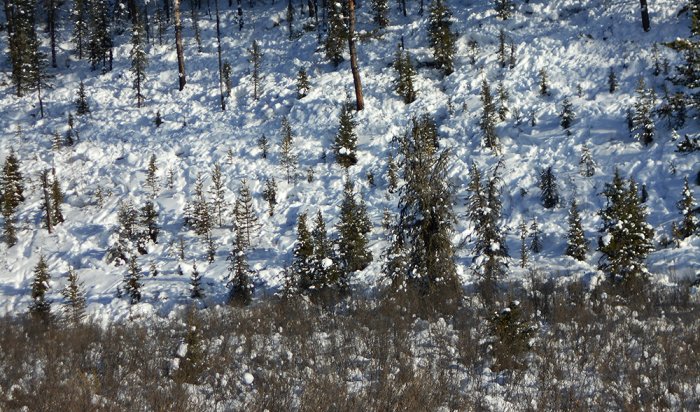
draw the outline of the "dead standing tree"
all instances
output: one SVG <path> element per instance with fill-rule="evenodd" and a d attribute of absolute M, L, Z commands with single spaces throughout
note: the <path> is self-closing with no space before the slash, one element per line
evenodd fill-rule
<path fill-rule="evenodd" d="M 362 85 L 359 70 L 357 59 L 357 54 L 355 42 L 355 0 L 348 0 L 348 18 L 349 22 L 348 41 L 351 60 L 351 68 L 355 90 L 357 111 L 361 111 L 364 107 L 364 103 L 362 91 Z"/>
<path fill-rule="evenodd" d="M 181 92 L 184 88 L 186 83 L 186 79 L 183 48 L 182 37 L 181 17 L 180 8 L 180 0 L 174 0 L 175 31 L 176 39 L 176 45 L 178 65 L 179 81 L 179 89 Z"/>

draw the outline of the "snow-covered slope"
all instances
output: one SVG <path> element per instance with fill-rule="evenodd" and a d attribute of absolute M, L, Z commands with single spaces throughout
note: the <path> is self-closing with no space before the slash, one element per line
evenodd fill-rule
<path fill-rule="evenodd" d="M 244 8 L 245 26 L 239 33 L 234 8 L 223 11 L 223 55 L 232 65 L 233 90 L 225 113 L 219 107 L 215 21 L 203 12 L 200 21 L 204 50 L 198 54 L 188 11 L 184 15 L 188 84 L 182 92 L 177 91 L 177 67 L 172 29 L 168 29 L 166 45 L 150 44 L 144 107 L 137 110 L 131 83 L 128 36 L 118 37 L 113 71 L 103 75 L 90 70 L 88 62 L 74 60 L 68 36 L 71 26 L 66 20 L 61 31 L 58 66 L 45 97 L 47 116 L 39 120 L 34 95 L 16 99 L 9 78 L 9 62 L 3 58 L 0 82 L 1 161 L 13 146 L 20 157 L 29 195 L 18 211 L 19 243 L 11 248 L 0 245 L 0 313 L 22 312 L 27 308 L 33 268 L 41 252 L 46 256 L 52 276 L 50 297 L 58 302 L 69 265 L 74 266 L 87 287 L 90 313 L 116 319 L 134 311 L 167 313 L 175 305 L 189 303 L 189 275 L 194 260 L 205 276 L 206 304 L 220 304 L 225 300 L 228 252 L 232 243 L 231 221 L 213 231 L 218 248 L 215 263 L 206 265 L 206 244 L 183 226 L 183 210 L 198 172 L 210 177 L 214 163 L 222 164 L 229 203 L 233 201 L 242 178 L 250 184 L 262 226 L 248 258 L 257 273 L 258 297 L 272 293 L 280 286 L 282 269 L 290 263 L 298 213 L 322 211 L 333 234 L 342 195 L 344 170 L 332 160 L 331 147 L 341 105 L 353 86 L 347 59 L 336 69 L 327 62 L 313 32 L 290 41 L 284 19 L 286 3 L 259 2 L 253 10 Z M 409 3 L 409 17 L 403 17 L 391 2 L 390 27 L 377 31 L 366 0 L 358 8 L 359 56 L 366 106 L 358 115 L 359 161 L 348 173 L 367 203 L 374 226 L 370 241 L 375 262 L 352 279 L 358 289 L 377 287 L 381 279 L 381 255 L 387 237 L 381 225 L 384 210 L 395 211 L 397 197 L 386 192 L 386 161 L 392 149 L 392 137 L 403 133 L 411 116 L 429 112 L 438 121 L 441 145 L 452 150 L 451 177 L 455 186 L 455 208 L 459 217 L 454 236 L 460 273 L 465 286 L 477 280 L 471 274 L 471 228 L 464 209 L 469 165 L 475 160 L 482 168 L 493 167 L 502 159 L 504 221 L 511 253 L 517 259 L 519 223 L 537 219 L 544 233 L 544 251 L 533 259 L 530 266 L 558 276 L 595 276 L 599 254 L 592 252 L 584 264 L 564 256 L 568 202 L 574 198 L 579 202 L 587 235 L 593 247 L 601 222 L 596 213 L 605 202 L 599 194 L 615 168 L 647 186 L 649 219 L 656 231 L 656 245 L 679 217 L 676 207 L 686 175 L 692 180 L 700 167 L 698 153 L 678 154 L 669 129 L 659 121 L 656 141 L 648 148 L 629 138 L 625 116 L 634 99 L 634 89 L 641 76 L 660 93 L 665 79 L 652 74 L 652 45 L 688 35 L 688 15 L 680 12 L 685 2 L 660 0 L 651 5 L 652 31 L 642 32 L 637 3 L 605 0 L 535 0 L 519 5 L 512 19 L 497 20 L 490 1 L 447 0 L 458 36 L 455 72 L 447 77 L 423 64 L 433 59 L 427 37 L 427 16 L 417 16 L 418 4 Z M 144 277 L 144 300 L 134 307 L 114 296 L 126 269 L 107 263 L 105 257 L 117 219 L 118 202 L 129 198 L 139 207 L 149 198 L 144 183 L 150 155 L 156 155 L 161 190 L 156 200 L 162 227 L 160 242 L 137 260 L 145 272 L 155 262 L 161 275 Z M 497 128 L 503 147 L 499 156 L 481 146 L 479 93 L 483 77 L 494 86 L 501 79 L 510 94 L 510 117 Z M 658 248 L 647 260 L 654 277 L 665 283 L 700 273 L 700 238 L 693 236 L 676 248 Z M 65 221 L 51 234 L 41 227 L 39 171 L 54 165 L 66 192 Z M 402 35 L 406 48 L 418 63 L 417 101 L 406 106 L 391 88 L 395 73 L 390 65 Z M 80 79 L 85 82 L 92 114 L 77 118 L 80 141 L 75 146 L 51 151 L 52 132 L 64 132 Z M 288 114 L 294 133 L 301 177 L 296 184 L 287 184 L 278 161 L 279 128 L 283 116 Z M 562 207 L 551 210 L 542 208 L 537 183 L 540 169 L 553 165 L 563 197 Z M 248 49 L 256 39 L 264 52 L 262 98 L 253 101 Z M 498 33 L 502 29 L 517 47 L 515 68 L 502 70 L 497 62 Z M 279 186 L 277 212 L 270 218 L 261 195 L 265 177 L 276 177 Z M 568 137 L 561 129 L 558 116 L 564 96 L 571 98 L 577 118 Z M 598 167 L 591 178 L 580 176 L 578 163 L 584 143 L 590 147 Z M 311 93 L 301 101 L 296 98 L 296 72 L 303 66 L 311 78 Z M 539 69 L 548 70 L 552 95 L 543 98 L 538 93 Z M 263 133 L 272 141 L 271 155 L 263 160 L 256 142 Z M 619 77 L 619 92 L 608 94 L 607 75 L 612 66 Z M 479 48 L 475 64 L 469 64 L 468 41 L 477 40 Z M 698 133 L 697 119 L 690 119 L 680 135 Z M 98 189 L 110 193 L 103 207 L 96 206 L 95 194 Z M 661 45 L 658 51 L 674 65 L 680 58 Z M 509 276 L 517 279 L 527 272 L 513 262 Z M 175 172 L 173 189 L 162 187 L 170 168 Z M 178 239 L 183 238 L 186 260 L 178 262 Z M 517 126 L 512 115 L 518 107 L 526 120 Z M 157 110 L 166 122 L 157 129 L 153 123 Z M 296 16 L 295 29 L 301 31 L 303 17 Z M 307 182 L 307 170 L 313 170 L 313 182 Z M 536 117 L 536 126 L 530 126 L 531 113 Z M 179 263 L 186 276 L 176 274 Z M 374 186 L 365 176 L 374 174 Z"/>

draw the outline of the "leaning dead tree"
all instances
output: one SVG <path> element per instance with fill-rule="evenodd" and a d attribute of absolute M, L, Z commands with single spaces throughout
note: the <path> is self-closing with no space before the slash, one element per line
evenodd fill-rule
<path fill-rule="evenodd" d="M 357 53 L 355 43 L 355 0 L 348 0 L 349 27 L 348 36 L 349 49 L 351 60 L 351 69 L 353 77 L 354 86 L 356 98 L 356 107 L 357 111 L 363 110 L 364 104 L 361 81 L 357 59 Z"/>
<path fill-rule="evenodd" d="M 179 85 L 179 89 L 181 92 L 184 88 L 186 83 L 186 78 L 184 60 L 184 56 L 182 38 L 181 16 L 180 9 L 180 0 L 174 0 L 175 31 L 176 39 L 176 45 L 178 65 Z"/>

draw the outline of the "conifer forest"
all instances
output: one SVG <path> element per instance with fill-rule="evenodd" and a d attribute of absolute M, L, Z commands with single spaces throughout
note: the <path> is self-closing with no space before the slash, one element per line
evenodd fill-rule
<path fill-rule="evenodd" d="M 674 411 L 700 408 L 700 0 L 36 0 L 2 0 L 0 19 L 0 411 Z"/>

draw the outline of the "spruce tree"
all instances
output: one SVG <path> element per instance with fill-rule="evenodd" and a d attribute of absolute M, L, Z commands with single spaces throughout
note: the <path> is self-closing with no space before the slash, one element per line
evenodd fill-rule
<path fill-rule="evenodd" d="M 313 243 L 307 222 L 307 214 L 301 213 L 297 219 L 297 240 L 293 250 L 293 256 L 292 271 L 293 275 L 296 280 L 298 287 L 301 291 L 306 291 L 313 285 L 311 278 L 313 269 L 312 265 L 313 253 Z"/>
<path fill-rule="evenodd" d="M 389 193 L 394 193 L 398 187 L 398 167 L 394 158 L 393 154 L 389 153 L 389 158 L 387 162 L 387 178 L 386 176 L 387 184 L 387 189 Z"/>
<path fill-rule="evenodd" d="M 260 138 L 257 140 L 258 148 L 260 149 L 262 158 L 265 159 L 267 158 L 269 150 L 269 143 L 268 139 L 265 134 L 262 134 Z"/>
<path fill-rule="evenodd" d="M 436 66 L 442 70 L 445 75 L 451 74 L 454 70 L 453 58 L 456 48 L 456 36 L 451 30 L 451 20 L 452 13 L 444 4 L 442 0 L 433 0 L 430 6 L 429 14 L 429 39 L 435 60 Z"/>
<path fill-rule="evenodd" d="M 64 201 L 64 194 L 61 188 L 61 186 L 54 167 L 52 169 L 52 178 L 50 191 L 53 217 L 53 220 L 55 224 L 63 223 L 65 220 L 63 215 L 61 206 Z"/>
<path fill-rule="evenodd" d="M 229 280 L 227 285 L 229 288 L 229 303 L 239 305 L 247 305 L 251 302 L 254 291 L 254 287 L 250 277 L 250 270 L 247 261 L 246 248 L 242 247 L 242 243 L 243 234 L 237 229 L 232 250 L 227 259 L 229 263 L 228 269 L 229 273 Z"/>
<path fill-rule="evenodd" d="M 257 101 L 259 99 L 262 89 L 262 77 L 261 70 L 263 54 L 259 44 L 255 39 L 252 44 L 252 47 L 248 49 L 249 61 L 252 65 L 251 78 L 253 89 L 253 99 Z"/>
<path fill-rule="evenodd" d="M 345 25 L 344 10 L 343 6 L 341 2 L 332 2 L 328 2 L 328 27 L 324 46 L 326 58 L 335 66 L 337 67 L 339 63 L 343 61 L 343 56 L 342 51 L 347 40 L 348 33 Z"/>
<path fill-rule="evenodd" d="M 483 146 L 496 151 L 500 148 L 500 144 L 495 128 L 497 121 L 497 116 L 495 104 L 492 97 L 488 81 L 485 78 L 482 82 L 481 96 L 482 108 L 482 113 L 480 123 L 480 127 L 483 134 Z"/>
<path fill-rule="evenodd" d="M 676 68 L 678 74 L 672 78 L 673 82 L 679 85 L 682 85 L 694 92 L 689 99 L 696 108 L 700 103 L 700 93 L 697 91 L 700 86 L 700 5 L 696 0 L 690 1 L 689 10 L 691 15 L 690 36 L 685 39 L 677 39 L 667 45 L 683 54 L 684 62 Z"/>
<path fill-rule="evenodd" d="M 530 226 L 529 230 L 530 246 L 530 250 L 534 253 L 539 253 L 542 251 L 543 247 L 541 238 L 542 234 L 538 224 L 537 219 L 533 219 L 532 223 Z"/>
<path fill-rule="evenodd" d="M 42 253 L 41 255 L 40 253 L 39 260 L 33 271 L 34 275 L 31 287 L 31 294 L 32 302 L 29 307 L 29 312 L 32 318 L 45 322 L 50 321 L 51 301 L 47 299 L 46 294 L 50 287 L 50 275 L 46 261 Z"/>
<path fill-rule="evenodd" d="M 652 89 L 647 89 L 643 78 L 640 78 L 638 85 L 635 91 L 637 96 L 634 106 L 632 121 L 633 126 L 632 131 L 634 138 L 645 145 L 649 145 L 653 142 L 655 135 L 655 124 L 652 117 L 654 108 L 654 98 Z"/>
<path fill-rule="evenodd" d="M 81 116 L 90 113 L 90 110 L 86 95 L 85 88 L 83 81 L 81 80 L 79 84 L 76 101 L 75 100 L 76 115 Z"/>
<path fill-rule="evenodd" d="M 541 191 L 541 200 L 544 207 L 548 209 L 555 207 L 559 204 L 559 194 L 556 180 L 551 165 L 541 172 L 539 182 L 539 187 Z"/>
<path fill-rule="evenodd" d="M 372 256 L 371 252 L 368 248 L 368 241 L 367 236 L 371 229 L 371 225 L 365 209 L 356 200 L 352 182 L 348 178 L 345 183 L 343 197 L 340 207 L 339 218 L 338 224 L 336 228 L 338 233 L 338 258 L 339 264 L 345 279 L 351 273 L 366 268 L 372 260 Z"/>
<path fill-rule="evenodd" d="M 157 222 L 159 214 L 155 207 L 154 203 L 148 199 L 145 203 L 141 210 L 140 223 L 145 229 L 144 235 L 148 237 L 149 240 L 156 244 L 158 243 L 157 241 L 160 230 Z"/>
<path fill-rule="evenodd" d="M 202 290 L 202 276 L 198 269 L 195 261 L 194 261 L 191 275 L 190 280 L 190 284 L 191 288 L 190 297 L 193 299 L 200 299 L 204 298 L 204 294 Z"/>
<path fill-rule="evenodd" d="M 10 148 L 10 152 L 6 158 L 3 166 L 1 183 L 2 183 L 3 202 L 9 205 L 12 209 L 14 211 L 25 198 L 24 193 L 23 177 L 20 170 L 21 164 L 13 148 Z"/>
<path fill-rule="evenodd" d="M 494 9 L 498 17 L 504 20 L 508 19 L 513 11 L 515 7 L 512 0 L 494 0 Z"/>
<path fill-rule="evenodd" d="M 79 136 L 77 132 L 74 127 L 74 119 L 72 113 L 69 112 L 67 121 L 68 125 L 68 130 L 66 131 L 65 142 L 65 146 L 73 146 L 78 139 L 79 141 Z"/>
<path fill-rule="evenodd" d="M 352 105 L 346 101 L 341 108 L 339 123 L 339 127 L 335 137 L 333 148 L 336 160 L 343 167 L 347 168 L 357 163 L 356 147 L 357 139 L 355 132 L 356 123 L 354 119 Z"/>
<path fill-rule="evenodd" d="M 145 99 L 142 93 L 146 76 L 145 72 L 148 64 L 147 55 L 144 43 L 144 32 L 143 25 L 137 16 L 132 31 L 130 58 L 131 58 L 131 70 L 134 77 L 133 83 L 133 87 L 136 93 L 137 108 L 141 107 Z"/>
<path fill-rule="evenodd" d="M 219 163 L 215 163 L 212 172 L 212 184 L 209 191 L 212 199 L 211 203 L 217 217 L 219 227 L 221 227 L 223 223 L 223 216 L 226 211 L 225 190 L 225 184 L 223 180 L 222 170 Z"/>
<path fill-rule="evenodd" d="M 54 221 L 53 204 L 49 185 L 48 170 L 42 170 L 40 174 L 41 187 L 43 196 L 42 197 L 42 207 L 44 218 L 44 226 L 47 230 L 50 235 L 53 231 L 53 227 L 56 222 Z"/>
<path fill-rule="evenodd" d="M 198 236 L 205 236 L 213 226 L 213 218 L 212 220 L 210 205 L 204 194 L 204 179 L 201 173 L 199 173 L 196 178 L 194 190 L 194 199 L 192 203 L 192 210 L 191 225 Z"/>
<path fill-rule="evenodd" d="M 301 99 L 307 96 L 310 90 L 310 84 L 308 76 L 306 69 L 302 67 L 299 70 L 297 74 L 297 99 Z"/>
<path fill-rule="evenodd" d="M 528 260 L 528 246 L 526 241 L 528 237 L 528 231 L 526 223 L 524 221 L 519 224 L 520 238 L 520 267 L 524 269 L 527 264 Z"/>
<path fill-rule="evenodd" d="M 679 239 L 684 239 L 696 233 L 700 225 L 698 222 L 696 207 L 696 203 L 691 189 L 687 177 L 684 180 L 683 190 L 681 200 L 676 204 L 682 217 L 682 221 L 677 227 L 675 235 Z"/>
<path fill-rule="evenodd" d="M 500 189 L 501 181 L 499 173 L 500 163 L 489 176 L 484 177 L 482 182 L 482 175 L 475 163 L 473 163 L 470 170 L 470 180 L 468 186 L 470 193 L 467 204 L 468 208 L 468 216 L 473 226 L 476 239 L 474 246 L 475 273 L 481 278 L 479 287 L 482 298 L 489 304 L 493 303 L 499 279 L 504 276 L 508 251 L 506 246 L 505 237 L 500 227 L 502 206 Z"/>
<path fill-rule="evenodd" d="M 277 191 L 277 187 L 276 182 L 274 178 L 267 178 L 265 181 L 265 186 L 262 193 L 262 199 L 268 202 L 269 211 L 268 212 L 270 216 L 274 216 L 274 209 L 277 203 L 276 195 Z"/>
<path fill-rule="evenodd" d="M 180 363 L 175 375 L 177 384 L 186 383 L 195 385 L 199 383 L 199 377 L 202 371 L 205 367 L 205 354 L 201 344 L 203 339 L 200 324 L 194 309 L 188 311 L 186 322 L 186 332 L 177 353 L 180 358 Z"/>
<path fill-rule="evenodd" d="M 400 212 L 399 219 L 395 228 L 394 241 L 398 244 L 390 246 L 394 251 L 407 250 L 404 272 L 394 279 L 394 284 L 399 287 L 410 285 L 424 296 L 438 294 L 444 297 L 455 297 L 461 293 L 454 260 L 454 248 L 451 241 L 455 216 L 452 208 L 453 190 L 448 178 L 448 169 L 450 158 L 448 150 L 437 151 L 437 137 L 434 122 L 428 117 L 413 122 L 412 128 L 399 140 L 403 162 L 403 176 L 405 183 L 401 189 L 398 208 Z"/>
<path fill-rule="evenodd" d="M 74 0 L 71 12 L 74 24 L 73 35 L 73 40 L 76 46 L 79 61 L 83 59 L 84 51 L 87 47 L 89 33 L 88 18 L 89 18 L 88 11 L 88 0 Z"/>
<path fill-rule="evenodd" d="M 285 171 L 287 183 L 291 183 L 296 180 L 297 157 L 294 151 L 292 130 L 287 117 L 283 116 L 281 131 L 282 137 L 280 147 L 280 164 Z"/>
<path fill-rule="evenodd" d="M 75 325 L 79 324 L 85 317 L 86 303 L 86 294 L 83 283 L 79 281 L 78 275 L 76 271 L 73 267 L 70 267 L 68 273 L 68 282 L 62 292 L 62 294 L 65 300 L 64 307 L 65 318 L 70 324 Z"/>
<path fill-rule="evenodd" d="M 608 89 L 610 94 L 614 93 L 617 89 L 618 85 L 617 78 L 615 73 L 614 68 L 611 67 L 609 70 L 608 79 Z"/>
<path fill-rule="evenodd" d="M 581 176 L 590 177 L 595 174 L 595 163 L 590 152 L 590 150 L 587 145 L 584 144 L 582 148 L 581 157 L 579 161 L 579 168 Z"/>
<path fill-rule="evenodd" d="M 158 179 L 157 174 L 158 168 L 156 162 L 156 158 L 155 154 L 152 154 L 149 160 L 147 171 L 146 184 L 151 192 L 151 197 L 155 199 L 158 193 Z"/>
<path fill-rule="evenodd" d="M 562 110 L 559 115 L 560 117 L 560 124 L 562 128 L 568 131 L 575 119 L 575 114 L 573 110 L 573 105 L 568 98 L 564 98 L 562 105 Z"/>
<path fill-rule="evenodd" d="M 405 104 L 410 104 L 416 100 L 416 93 L 413 84 L 416 73 L 411 61 L 408 52 L 401 49 L 397 50 L 397 51 L 393 66 L 398 75 L 394 82 L 394 89 L 403 99 Z"/>
<path fill-rule="evenodd" d="M 333 249 L 331 241 L 329 240 L 323 216 L 320 210 L 319 210 L 314 221 L 314 226 L 311 232 L 311 237 L 313 244 L 313 255 L 311 260 L 312 276 L 312 284 L 316 290 L 321 290 L 336 286 L 338 286 L 339 278 L 335 262 L 332 260 L 333 256 Z"/>
<path fill-rule="evenodd" d="M 3 218 L 3 239 L 9 248 L 13 246 L 17 243 L 17 230 L 15 224 L 15 209 L 11 207 L 11 203 L 2 200 L 1 206 L 1 210 Z M 5 195 L 5 192 L 2 193 Z"/>
<path fill-rule="evenodd" d="M 588 244 L 583 230 L 581 217 L 578 208 L 577 202 L 573 199 L 569 210 L 568 221 L 567 247 L 565 253 L 568 256 L 580 261 L 585 261 L 588 250 Z"/>
<path fill-rule="evenodd" d="M 125 275 L 123 282 L 123 289 L 128 295 L 130 299 L 130 303 L 133 304 L 139 303 L 142 297 L 141 292 L 142 283 L 141 282 L 142 275 L 135 256 L 131 256 L 129 260 L 127 272 Z"/>
<path fill-rule="evenodd" d="M 639 197 L 637 186 L 632 180 L 625 181 L 616 169 L 612 182 L 607 184 L 603 193 L 607 199 L 606 205 L 599 213 L 603 221 L 602 231 L 604 235 L 600 238 L 598 250 L 603 253 L 600 263 L 600 269 L 604 271 L 614 283 L 635 283 L 648 277 L 648 271 L 644 262 L 647 256 L 653 249 L 653 240 L 654 230 L 646 221 L 646 211 Z"/>
<path fill-rule="evenodd" d="M 8 24 L 9 55 L 11 64 L 11 79 L 14 84 L 17 97 L 21 97 L 34 90 L 41 81 L 44 57 L 39 48 L 40 44 L 37 34 L 36 23 L 35 3 L 29 0 L 17 0 L 11 4 L 12 10 L 7 16 Z M 10 7 L 10 3 L 6 3 L 6 12 Z"/>
<path fill-rule="evenodd" d="M 387 27 L 389 23 L 388 16 L 389 8 L 387 0 L 371 0 L 370 3 L 373 21 L 381 28 Z"/>
<path fill-rule="evenodd" d="M 548 96 L 549 94 L 549 88 L 548 75 L 546 70 L 544 69 L 540 69 L 539 71 L 539 75 L 540 79 L 539 86 L 540 95 L 543 96 Z"/>
<path fill-rule="evenodd" d="M 216 258 L 217 249 L 214 240 L 211 230 L 206 234 L 205 238 L 207 247 L 206 251 L 207 255 L 207 260 L 210 264 L 214 262 Z"/>
<path fill-rule="evenodd" d="M 249 188 L 245 179 L 242 179 L 237 198 L 235 203 L 234 210 L 235 225 L 241 237 L 236 243 L 243 249 L 247 249 L 251 247 L 251 238 L 255 236 L 259 227 L 257 213 L 254 208 L 252 196 Z"/>
<path fill-rule="evenodd" d="M 92 70 L 96 70 L 101 64 L 103 73 L 112 70 L 112 38 L 110 25 L 109 8 L 108 0 L 89 0 L 90 18 L 90 35 L 88 47 L 89 49 L 89 56 Z"/>
<path fill-rule="evenodd" d="M 502 81 L 499 82 L 497 89 L 497 93 L 499 101 L 498 116 L 501 121 L 505 121 L 507 117 L 509 111 L 508 106 L 508 102 L 509 96 L 507 91 Z"/>
<path fill-rule="evenodd" d="M 508 58 L 506 50 L 506 35 L 504 30 L 500 29 L 498 38 L 499 42 L 498 53 L 497 52 L 498 57 L 498 61 L 501 67 L 501 68 L 505 68 L 508 62 Z"/>

